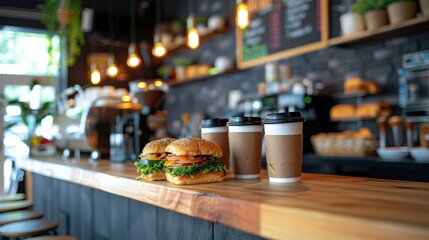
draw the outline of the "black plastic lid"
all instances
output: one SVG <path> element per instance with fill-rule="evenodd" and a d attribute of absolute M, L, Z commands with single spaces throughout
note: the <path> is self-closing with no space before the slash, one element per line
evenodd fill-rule
<path fill-rule="evenodd" d="M 228 123 L 228 126 L 235 126 L 252 125 L 261 125 L 261 118 L 257 117 L 249 117 L 238 116 L 234 117 L 231 117 Z"/>
<path fill-rule="evenodd" d="M 224 119 L 215 118 L 211 119 L 206 119 L 201 122 L 201 128 L 206 128 L 219 127 L 226 126 L 228 121 L 228 119 Z"/>
<path fill-rule="evenodd" d="M 263 124 L 269 124 L 284 123 L 299 122 L 303 122 L 304 120 L 304 118 L 302 117 L 300 112 L 285 112 L 281 113 L 277 113 L 267 114 L 264 120 L 263 119 Z"/>

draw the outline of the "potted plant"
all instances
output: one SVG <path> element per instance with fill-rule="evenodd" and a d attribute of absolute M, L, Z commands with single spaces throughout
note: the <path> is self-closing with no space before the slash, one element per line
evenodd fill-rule
<path fill-rule="evenodd" d="M 186 67 L 192 65 L 193 62 L 192 59 L 185 57 L 177 57 L 173 59 L 173 63 L 175 67 L 175 71 L 176 79 L 180 81 L 181 80 L 185 79 L 187 77 L 186 74 Z"/>
<path fill-rule="evenodd" d="M 166 80 L 169 80 L 171 76 L 171 74 L 173 70 L 171 66 L 162 66 L 158 68 L 157 71 L 158 77 L 159 75 L 162 79 Z"/>
<path fill-rule="evenodd" d="M 359 32 L 365 30 L 365 26 L 363 17 L 357 13 L 350 11 L 345 13 L 340 16 L 340 23 L 342 35 L 347 35 Z"/>
<path fill-rule="evenodd" d="M 385 9 L 386 9 L 387 5 L 392 1 L 390 0 L 357 0 L 352 7 L 352 11 L 357 13 L 364 17 L 366 28 L 370 30 L 375 29 L 388 23 L 387 13 Z"/>
<path fill-rule="evenodd" d="M 409 19 L 415 18 L 417 13 L 417 2 L 413 0 L 391 0 L 389 5 L 387 7 L 388 17 L 391 24 L 395 24 Z"/>
<path fill-rule="evenodd" d="M 46 27 L 50 35 L 49 48 L 48 47 L 51 58 L 53 60 L 52 41 L 54 34 L 58 33 L 62 40 L 67 42 L 67 62 L 68 66 L 74 65 L 76 58 L 80 55 L 82 47 L 84 43 L 84 35 L 81 26 L 81 0 L 45 0 L 45 3 L 42 5 L 41 10 L 43 14 L 42 22 Z"/>
<path fill-rule="evenodd" d="M 423 15 L 428 16 L 429 16 L 429 0 L 419 0 L 420 8 L 423 14 Z"/>

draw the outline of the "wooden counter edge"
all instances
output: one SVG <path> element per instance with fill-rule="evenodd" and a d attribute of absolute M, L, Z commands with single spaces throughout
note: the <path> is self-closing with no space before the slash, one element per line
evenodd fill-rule
<path fill-rule="evenodd" d="M 173 187 L 159 185 L 148 182 L 144 182 L 84 168 L 79 166 L 63 165 L 59 163 L 30 159 L 22 159 L 17 161 L 19 166 L 28 171 L 46 176 L 71 182 L 139 201 L 184 214 L 217 223 L 240 230 L 265 237 L 277 239 L 289 238 L 306 239 L 310 236 L 315 236 L 320 238 L 375 239 L 406 239 L 429 239 L 429 229 L 424 229 L 418 226 L 381 221 L 376 219 L 365 219 L 337 214 L 287 207 L 223 197 L 222 196 Z"/>
<path fill-rule="evenodd" d="M 64 165 L 57 163 L 44 161 L 33 159 L 17 159 L 17 163 L 19 167 L 30 172 L 74 183 L 100 190 L 124 197 L 142 202 L 166 209 L 220 224 L 253 234 L 260 235 L 259 230 L 259 203 L 248 201 L 227 198 L 216 195 L 159 185 L 147 182 L 112 175 L 95 170 L 85 169 L 78 166 Z"/>
<path fill-rule="evenodd" d="M 279 207 L 271 205 L 261 204 L 260 209 L 260 235 L 266 237 L 277 239 L 350 239 L 396 239 L 400 240 L 405 239 L 428 239 L 429 235 L 429 229 L 390 222 L 384 222 L 374 219 L 360 219 L 342 215 L 328 214 L 321 212 L 316 213 L 310 210 L 289 208 Z"/>

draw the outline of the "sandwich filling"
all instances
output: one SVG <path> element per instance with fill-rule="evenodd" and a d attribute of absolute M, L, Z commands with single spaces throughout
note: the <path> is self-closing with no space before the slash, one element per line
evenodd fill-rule
<path fill-rule="evenodd" d="M 223 171 L 226 175 L 227 171 L 226 166 L 222 164 L 219 160 L 213 157 L 208 155 L 186 156 L 180 156 L 169 154 L 166 158 L 167 160 L 164 165 L 165 166 L 164 171 L 171 174 L 173 176 L 190 176 L 192 177 L 199 173 L 203 173 L 216 172 Z"/>
<path fill-rule="evenodd" d="M 134 164 L 137 168 L 137 172 L 142 174 L 135 179 L 139 179 L 138 180 L 143 178 L 147 175 L 159 172 L 163 172 L 164 168 L 165 161 L 168 154 L 166 153 L 150 154 L 152 153 L 146 154 L 141 154 L 140 153 L 139 158 Z"/>

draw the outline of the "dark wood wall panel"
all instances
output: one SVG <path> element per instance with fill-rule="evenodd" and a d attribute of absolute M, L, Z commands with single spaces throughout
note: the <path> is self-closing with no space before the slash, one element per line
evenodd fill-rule
<path fill-rule="evenodd" d="M 111 214 L 110 221 L 111 231 L 109 237 L 112 239 L 121 239 L 126 240 L 130 239 L 129 234 L 129 229 L 128 231 L 129 222 L 133 220 L 129 218 L 128 209 L 130 200 L 126 198 L 117 195 L 109 194 L 110 200 L 110 210 Z"/>
<path fill-rule="evenodd" d="M 46 219 L 56 220 L 59 224 L 58 233 L 63 234 L 70 234 L 82 240 L 132 240 L 136 239 L 151 240 L 161 239 L 165 240 L 190 239 L 207 240 L 220 239 L 261 239 L 260 237 L 249 234 L 214 223 L 161 208 L 98 190 L 36 174 L 33 174 L 33 193 L 34 209 L 43 212 Z"/>
<path fill-rule="evenodd" d="M 80 239 L 94 239 L 94 209 L 93 194 L 94 190 L 90 188 L 76 185 L 78 187 L 79 207 L 78 213 L 80 218 L 76 219 L 71 219 L 71 221 L 78 221 L 79 228 L 78 237 Z M 73 231 L 70 233 L 74 235 Z"/>
<path fill-rule="evenodd" d="M 158 225 L 156 220 L 157 218 L 157 207 L 137 201 L 129 200 L 129 224 L 128 226 L 130 239 L 138 239 L 153 240 L 160 239 L 157 233 L 158 231 L 157 227 Z"/>
<path fill-rule="evenodd" d="M 217 223 L 214 223 L 213 225 L 214 230 L 213 239 L 216 240 L 232 239 L 239 240 L 257 240 L 261 239 L 260 237 L 250 234 L 240 231 L 235 230 Z"/>
<path fill-rule="evenodd" d="M 196 218 L 181 214 L 176 212 L 158 208 L 157 211 L 157 224 L 159 239 L 171 240 L 180 239 L 202 239 L 200 240 L 212 239 L 213 225 L 211 222 L 206 221 Z"/>
<path fill-rule="evenodd" d="M 111 231 L 110 224 L 111 213 L 110 204 L 110 194 L 106 192 L 98 191 L 94 191 L 94 224 L 95 240 L 102 240 L 109 239 L 110 233 L 111 235 L 110 229 Z"/>

